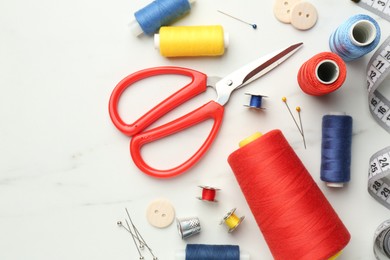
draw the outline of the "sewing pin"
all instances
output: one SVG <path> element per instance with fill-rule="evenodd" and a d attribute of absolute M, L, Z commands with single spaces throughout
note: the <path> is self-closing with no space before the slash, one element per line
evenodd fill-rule
<path fill-rule="evenodd" d="M 285 97 L 283 97 L 282 100 L 285 104 L 291 116 L 294 121 L 294 122 L 298 129 L 301 135 L 303 135 L 301 130 L 300 127 L 299 127 L 297 122 L 291 111 L 291 110 L 287 103 L 287 98 Z"/>
<path fill-rule="evenodd" d="M 253 29 L 257 29 L 257 25 L 256 24 L 252 24 L 242 20 L 238 18 L 226 13 L 219 10 L 216 10 L 219 12 L 230 17 L 246 24 L 250 25 Z"/>
<path fill-rule="evenodd" d="M 298 105 L 296 108 L 296 110 L 298 113 L 300 125 L 300 127 L 303 139 L 305 149 L 306 149 L 306 145 L 304 133 L 303 128 L 301 117 L 300 111 L 301 113 L 301 109 Z"/>
<path fill-rule="evenodd" d="M 153 258 L 153 260 L 158 260 L 158 258 L 153 254 L 152 250 L 148 245 L 142 236 L 139 232 L 137 228 L 135 226 L 133 222 L 127 209 L 126 207 L 126 213 L 133 228 L 135 235 L 136 233 L 137 238 L 140 243 L 140 246 L 138 246 L 142 249 L 146 246 Z M 130 227 L 126 219 L 126 222 L 130 230 Z"/>
<path fill-rule="evenodd" d="M 123 228 L 128 232 L 130 233 L 135 245 L 139 255 L 139 259 L 141 260 L 145 259 L 144 258 L 138 247 L 136 240 L 136 238 L 132 231 L 131 230 L 130 225 L 129 225 L 127 220 L 125 220 L 127 225 L 127 229 L 120 220 L 119 222 L 118 220 L 117 224 L 118 226 Z"/>

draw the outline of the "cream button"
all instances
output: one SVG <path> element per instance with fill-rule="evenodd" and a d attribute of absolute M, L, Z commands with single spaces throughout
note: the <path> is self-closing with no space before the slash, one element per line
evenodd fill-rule
<path fill-rule="evenodd" d="M 164 228 L 169 226 L 173 221 L 175 217 L 175 211 L 172 205 L 168 200 L 163 199 L 159 199 L 150 203 L 147 209 L 146 215 L 148 221 L 152 226 L 160 228 Z"/>
<path fill-rule="evenodd" d="M 311 3 L 307 2 L 301 2 L 293 6 L 291 13 L 291 24 L 296 28 L 300 30 L 306 30 L 311 28 L 315 25 L 317 21 L 317 17 L 318 17 L 316 8 Z"/>
<path fill-rule="evenodd" d="M 274 3 L 274 7 L 273 11 L 276 18 L 280 21 L 284 23 L 291 23 L 291 12 L 294 5 L 302 1 L 300 0 L 276 0 Z"/>

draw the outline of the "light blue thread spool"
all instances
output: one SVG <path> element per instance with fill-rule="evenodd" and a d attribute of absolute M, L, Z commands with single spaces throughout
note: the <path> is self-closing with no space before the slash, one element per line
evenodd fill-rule
<path fill-rule="evenodd" d="M 251 94 L 247 93 L 244 94 L 249 95 L 251 96 L 250 100 L 249 105 L 244 105 L 247 107 L 257 109 L 266 109 L 262 107 L 263 99 L 264 98 L 268 97 L 267 96 Z"/>
<path fill-rule="evenodd" d="M 143 8 L 134 13 L 135 20 L 130 23 L 131 30 L 136 37 L 144 33 L 148 35 L 153 35 L 162 26 L 169 25 L 190 11 L 191 7 L 191 4 L 195 2 L 195 0 L 156 0 L 151 3 Z"/>
<path fill-rule="evenodd" d="M 345 61 L 351 61 L 359 58 L 367 54 L 373 50 L 379 43 L 381 35 L 381 31 L 379 26 L 377 22 L 371 17 L 367 15 L 362 14 L 358 14 L 351 17 L 337 28 L 330 37 L 329 42 L 329 46 L 332 52 L 336 53 Z"/>
<path fill-rule="evenodd" d="M 321 179 L 330 187 L 343 187 L 345 182 L 346 183 L 350 181 L 351 150 L 352 138 L 352 117 L 344 114 L 343 112 L 338 114 L 324 115 L 322 121 L 322 132 L 321 155 Z"/>

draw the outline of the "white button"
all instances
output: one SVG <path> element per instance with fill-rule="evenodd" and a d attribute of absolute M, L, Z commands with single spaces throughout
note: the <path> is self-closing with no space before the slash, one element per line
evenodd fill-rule
<path fill-rule="evenodd" d="M 164 228 L 169 226 L 173 221 L 175 217 L 175 211 L 172 205 L 168 200 L 163 199 L 159 199 L 150 203 L 147 209 L 147 214 L 146 212 L 148 222 L 153 226 L 160 228 Z"/>
<path fill-rule="evenodd" d="M 306 30 L 311 28 L 316 24 L 318 15 L 317 16 L 317 11 L 316 9 L 311 3 L 307 2 L 301 2 L 293 6 L 291 14 L 291 24 L 296 28 L 300 30 Z"/>
<path fill-rule="evenodd" d="M 280 21 L 284 23 L 291 23 L 291 12 L 294 5 L 302 1 L 300 0 L 276 0 L 274 4 L 274 8 L 273 11 L 276 18 Z"/>

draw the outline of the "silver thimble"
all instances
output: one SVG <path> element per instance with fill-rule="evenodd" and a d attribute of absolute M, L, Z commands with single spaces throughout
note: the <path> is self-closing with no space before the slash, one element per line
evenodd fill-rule
<path fill-rule="evenodd" d="M 201 228 L 199 218 L 195 217 L 190 217 L 192 218 L 185 218 L 177 219 L 176 218 L 178 231 L 182 239 L 184 239 L 196 234 L 198 234 L 201 230 Z"/>

